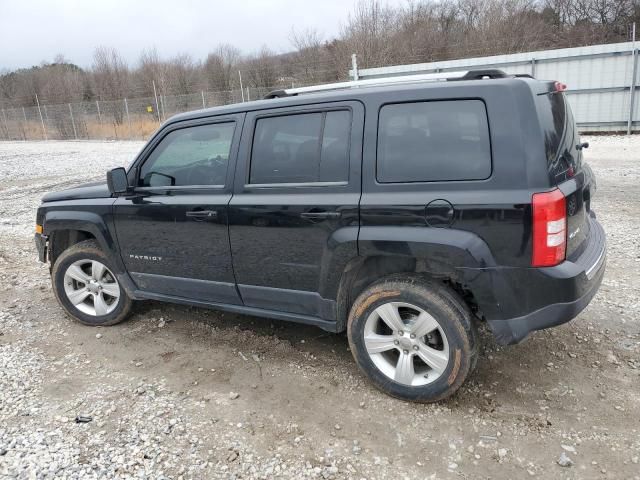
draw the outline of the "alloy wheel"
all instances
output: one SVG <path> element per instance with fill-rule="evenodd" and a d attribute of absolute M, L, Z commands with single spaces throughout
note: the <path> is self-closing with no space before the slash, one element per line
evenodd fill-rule
<path fill-rule="evenodd" d="M 371 360 L 382 373 L 394 381 L 407 386 L 422 386 L 437 380 L 446 370 L 449 363 L 449 347 L 445 332 L 435 318 L 423 309 L 412 304 L 400 302 L 389 302 L 377 307 L 367 318 L 364 328 L 364 345 Z"/>
<path fill-rule="evenodd" d="M 101 316 L 109 314 L 117 307 L 120 294 L 120 287 L 114 274 L 100 261 L 86 259 L 74 262 L 67 269 L 64 275 L 64 289 L 68 300 L 82 313 L 93 316 Z"/>

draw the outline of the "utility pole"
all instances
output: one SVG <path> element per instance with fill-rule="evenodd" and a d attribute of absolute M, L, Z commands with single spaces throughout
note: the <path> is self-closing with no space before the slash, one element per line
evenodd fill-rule
<path fill-rule="evenodd" d="M 41 121 L 42 128 L 45 141 L 48 140 L 47 134 L 43 118 L 39 101 L 37 93 L 35 96 L 36 98 L 38 110 Z"/>
<path fill-rule="evenodd" d="M 239 75 L 240 87 L 242 98 L 242 102 L 245 102 L 244 92 L 242 80 L 241 72 L 239 69 L 238 73 Z"/>
<path fill-rule="evenodd" d="M 629 115 L 628 120 L 627 131 L 627 135 L 631 134 L 633 126 L 634 108 L 636 83 L 637 71 L 637 61 L 636 46 L 635 42 L 636 38 L 636 23 L 633 21 L 632 30 L 632 76 L 630 86 Z"/>
<path fill-rule="evenodd" d="M 206 108 L 205 98 L 204 91 L 201 91 L 202 101 L 203 109 Z"/>

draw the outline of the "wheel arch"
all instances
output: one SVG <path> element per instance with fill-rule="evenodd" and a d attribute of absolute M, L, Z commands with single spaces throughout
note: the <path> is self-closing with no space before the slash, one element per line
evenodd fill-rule
<path fill-rule="evenodd" d="M 358 295 L 373 283 L 387 276 L 398 274 L 416 275 L 444 283 L 461 297 L 476 316 L 481 316 L 477 299 L 474 294 L 474 287 L 469 284 L 469 272 L 485 267 L 495 266 L 495 261 L 487 244 L 478 235 L 462 230 L 407 227 L 362 227 L 358 244 L 360 255 L 349 262 L 343 270 L 338 289 L 336 311 L 337 331 L 345 331 L 350 309 Z"/>
<path fill-rule="evenodd" d="M 49 238 L 49 255 L 52 266 L 60 254 L 72 245 L 88 239 L 95 239 L 101 248 L 109 258 L 119 274 L 124 272 L 123 262 L 117 252 L 116 242 L 103 218 L 97 213 L 77 211 L 51 211 L 45 213 L 43 224 L 43 234 Z"/>

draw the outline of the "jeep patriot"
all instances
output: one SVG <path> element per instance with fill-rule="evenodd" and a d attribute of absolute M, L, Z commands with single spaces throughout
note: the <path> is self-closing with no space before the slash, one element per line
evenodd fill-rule
<path fill-rule="evenodd" d="M 605 273 L 605 234 L 590 206 L 597 183 L 582 154 L 588 143 L 581 143 L 562 83 L 489 70 L 355 81 L 272 92 L 262 100 L 178 114 L 161 126 L 127 169 L 117 168 L 107 173 L 107 181 L 47 194 L 37 212 L 35 237 L 40 261 L 50 262 L 53 289 L 62 308 L 84 325 L 114 325 L 126 319 L 134 300 L 152 299 L 315 325 L 330 332 L 346 332 L 358 368 L 382 391 L 405 400 L 428 402 L 445 399 L 460 387 L 474 367 L 478 356 L 477 325 L 485 322 L 500 344 L 517 344 L 534 331 L 565 323 L 580 313 L 596 293 Z"/>

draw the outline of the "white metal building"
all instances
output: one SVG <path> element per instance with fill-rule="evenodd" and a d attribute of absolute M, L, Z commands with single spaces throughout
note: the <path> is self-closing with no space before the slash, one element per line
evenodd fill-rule
<path fill-rule="evenodd" d="M 577 122 L 581 131 L 627 131 L 629 124 L 635 132 L 640 130 L 640 99 L 634 97 L 639 84 L 638 65 L 638 51 L 633 42 L 609 44 L 580 47 L 446 61 L 365 69 L 356 69 L 357 77 L 362 80 L 392 76 L 430 73 L 485 68 L 497 68 L 511 74 L 522 73 L 530 74 L 539 79 L 558 80 L 568 85 L 566 92 Z M 354 79 L 354 70 L 350 70 L 350 77 Z"/>

